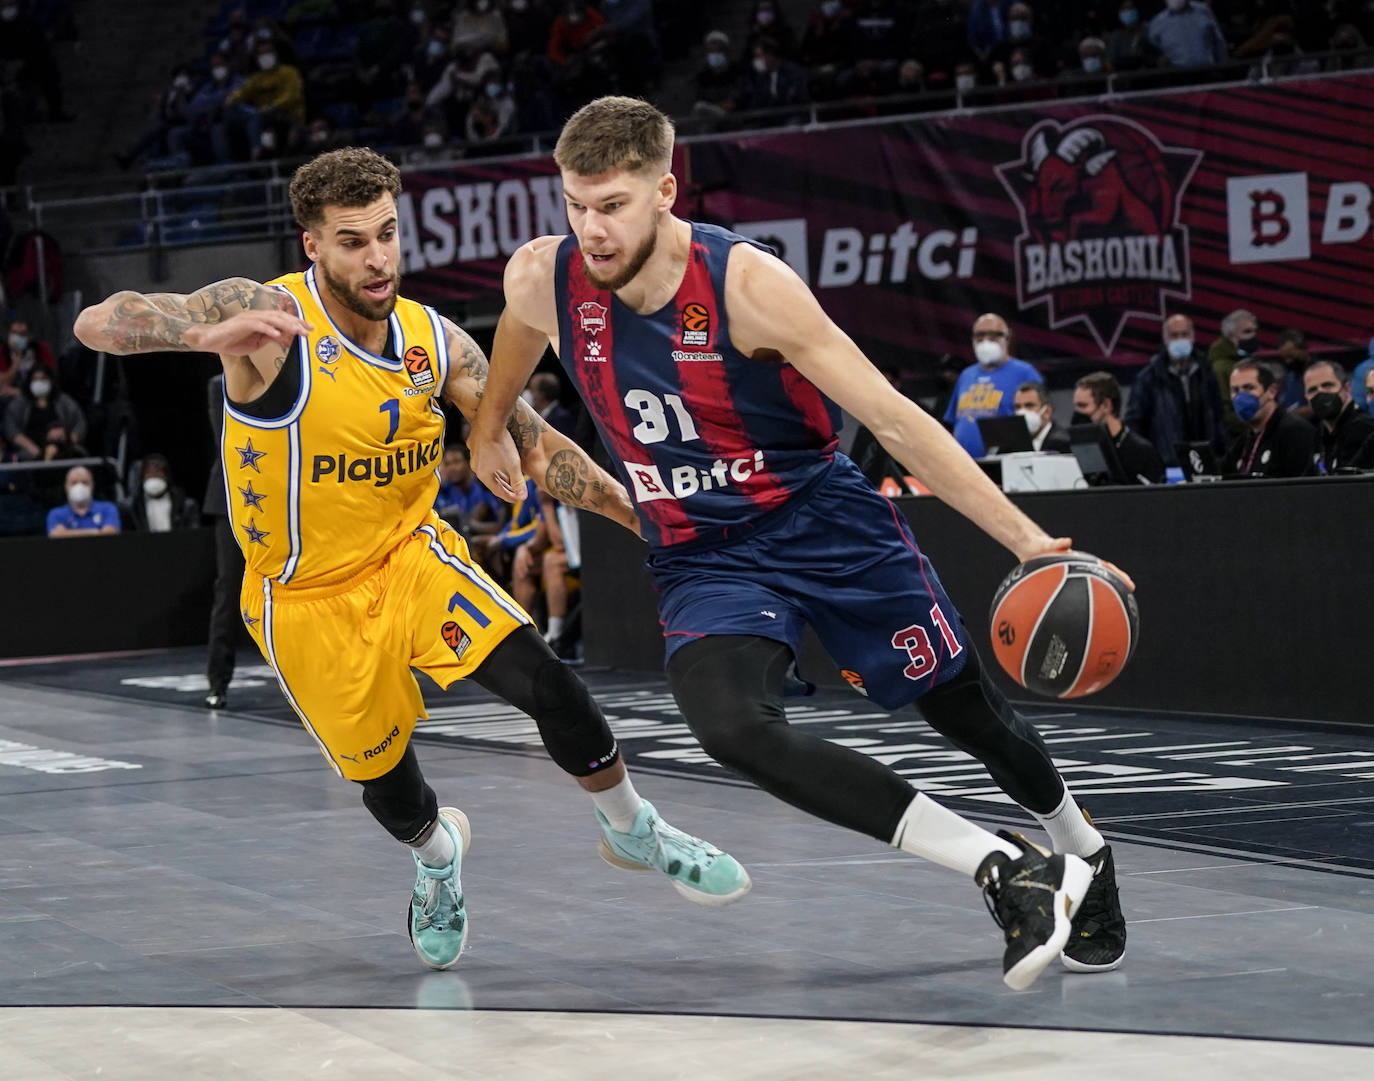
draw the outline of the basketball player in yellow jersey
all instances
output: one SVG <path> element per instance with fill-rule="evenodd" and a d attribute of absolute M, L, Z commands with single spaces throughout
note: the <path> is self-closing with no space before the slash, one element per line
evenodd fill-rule
<path fill-rule="evenodd" d="M 602 858 L 623 869 L 660 869 L 688 899 L 707 905 L 727 904 L 748 892 L 750 877 L 731 856 L 670 826 L 635 792 L 603 715 L 576 674 L 558 661 L 522 609 L 471 561 L 465 541 L 433 512 L 444 440 L 441 395 L 471 418 L 486 385 L 487 357 L 463 330 L 431 309 L 399 297 L 398 170 L 370 149 L 347 148 L 323 154 L 297 170 L 289 191 L 310 269 L 265 284 L 234 277 L 185 295 L 120 292 L 79 314 L 75 333 L 89 348 L 120 354 L 181 350 L 220 353 L 225 375 L 224 465 L 230 512 L 246 563 L 241 614 L 287 698 L 337 773 L 361 785 L 364 804 L 381 825 L 412 850 L 417 870 L 407 929 L 418 956 L 433 969 L 458 961 L 468 933 L 459 873 L 471 830 L 461 810 L 442 807 L 422 776 L 409 737 L 425 708 L 412 669 L 420 669 L 444 687 L 468 677 L 533 717 L 550 756 L 591 794 L 602 831 Z M 625 489 L 520 401 L 507 425 L 526 473 L 553 497 L 638 529 Z"/>

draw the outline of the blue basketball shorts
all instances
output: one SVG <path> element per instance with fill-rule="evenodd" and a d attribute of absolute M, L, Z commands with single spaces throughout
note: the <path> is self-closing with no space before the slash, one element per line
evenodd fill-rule
<path fill-rule="evenodd" d="M 904 518 L 890 501 L 878 494 L 848 458 L 838 454 L 831 470 L 813 491 L 798 497 L 745 538 L 721 547 L 692 551 L 658 550 L 647 562 L 656 585 L 668 659 L 681 647 L 708 635 L 752 635 L 784 642 L 798 656 L 803 626 L 809 623 L 849 684 L 885 709 L 897 709 L 957 675 L 966 663 L 970 648 L 961 617 L 947 596 L 929 560 L 920 551 Z"/>

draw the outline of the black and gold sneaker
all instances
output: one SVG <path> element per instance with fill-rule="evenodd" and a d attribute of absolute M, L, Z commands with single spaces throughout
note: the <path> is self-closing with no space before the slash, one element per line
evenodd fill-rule
<path fill-rule="evenodd" d="M 1024 855 L 1015 859 L 1001 852 L 993 852 L 983 860 L 974 876 L 993 918 L 1003 930 L 1006 943 L 1003 961 L 1004 982 L 1014 990 L 1027 989 L 1061 951 L 1069 939 L 1073 918 L 1091 884 L 1093 872 L 1083 860 L 1073 855 L 1049 854 L 1017 834 L 999 830 L 998 836 L 1021 849 Z"/>
<path fill-rule="evenodd" d="M 1125 921 L 1121 910 L 1111 847 L 1105 844 L 1099 851 L 1086 859 L 1093 872 L 1093 878 L 1082 903 L 1074 916 L 1070 936 L 1061 956 L 1062 965 L 1070 971 L 1083 973 L 1106 972 L 1116 969 L 1124 958 L 1127 933 Z"/>

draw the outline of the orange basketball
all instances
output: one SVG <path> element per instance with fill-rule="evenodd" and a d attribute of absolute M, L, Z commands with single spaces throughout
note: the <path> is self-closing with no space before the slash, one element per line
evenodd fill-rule
<path fill-rule="evenodd" d="M 993 650 L 1001 666 L 1017 684 L 1040 695 L 1059 699 L 1080 697 L 1099 691 L 1115 679 L 1132 655 L 1138 636 L 1139 616 L 1135 598 L 1118 576 L 1098 559 L 1082 552 L 1040 556 L 1016 567 L 1001 583 L 992 602 L 990 625 Z"/>

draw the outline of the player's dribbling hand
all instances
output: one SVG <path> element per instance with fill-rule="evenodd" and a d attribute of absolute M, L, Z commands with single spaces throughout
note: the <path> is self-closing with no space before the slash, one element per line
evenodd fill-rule
<path fill-rule="evenodd" d="M 1039 545 L 1036 550 L 1020 558 L 1020 562 L 1024 563 L 1040 556 L 1073 553 L 1071 538 L 1053 538 L 1048 545 Z M 1116 564 L 1086 552 L 1077 553 L 1097 560 L 1119 578 L 1125 584 L 1129 591 L 1134 592 L 1136 588 L 1133 579 Z"/>
<path fill-rule="evenodd" d="M 297 315 L 275 310 L 248 310 L 236 314 L 220 323 L 194 326 L 185 332 L 182 339 L 195 350 L 230 356 L 248 356 L 271 344 L 288 347 L 295 336 L 308 334 L 314 328 Z"/>

